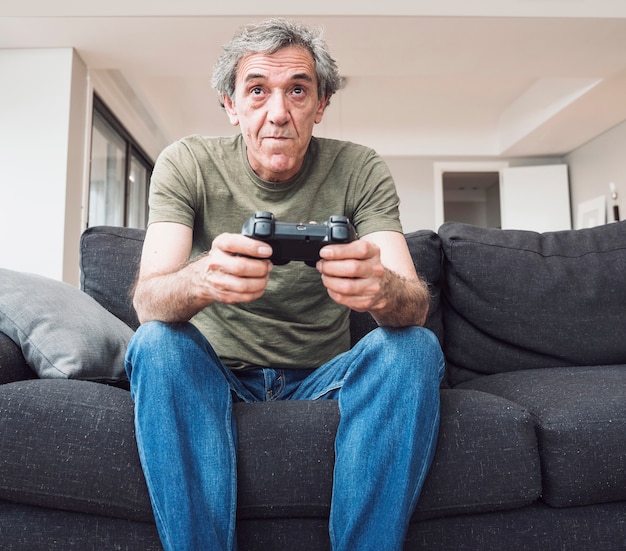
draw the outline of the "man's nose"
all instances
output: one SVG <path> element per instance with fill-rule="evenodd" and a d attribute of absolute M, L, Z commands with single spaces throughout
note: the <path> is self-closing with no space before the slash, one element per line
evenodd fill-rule
<path fill-rule="evenodd" d="M 271 96 L 268 107 L 268 117 L 271 122 L 276 125 L 284 125 L 289 119 L 289 111 L 286 97 L 281 93 L 276 93 Z"/>

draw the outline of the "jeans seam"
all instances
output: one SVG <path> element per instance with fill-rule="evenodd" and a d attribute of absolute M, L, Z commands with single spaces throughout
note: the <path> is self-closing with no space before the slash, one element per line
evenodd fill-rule
<path fill-rule="evenodd" d="M 237 452 L 235 442 L 235 436 L 232 429 L 233 423 L 233 414 L 232 394 L 230 397 L 230 407 L 226 407 L 226 426 L 231 428 L 227 433 L 228 442 L 231 459 L 231 467 L 235 472 L 230 476 L 231 482 L 231 500 L 229 530 L 227 542 L 228 548 L 233 550 L 237 549 L 236 538 L 236 520 L 237 498 L 237 493 L 238 477 L 236 476 L 237 464 Z"/>

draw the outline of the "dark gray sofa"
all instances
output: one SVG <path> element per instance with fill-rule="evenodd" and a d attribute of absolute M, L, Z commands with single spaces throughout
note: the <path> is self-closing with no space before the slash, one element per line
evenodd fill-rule
<path fill-rule="evenodd" d="M 416 267 L 432 286 L 433 302 L 427 325 L 438 335 L 447 358 L 447 375 L 441 390 L 441 425 L 436 455 L 407 536 L 405 549 L 452 550 L 514 549 L 519 550 L 626 549 L 626 221 L 593 229 L 542 234 L 479 228 L 455 223 L 444 224 L 437 233 L 422 230 L 406 236 Z M 160 549 L 134 441 L 132 401 L 123 381 L 114 384 L 58 378 L 38 379 L 16 344 L 0 332 L 0 548 L 5 549 Z M 238 538 L 241 550 L 327 550 L 327 522 L 332 484 L 333 442 L 339 413 L 333 402 L 275 402 L 236 406 L 239 434 Z M 138 324 L 128 296 L 138 262 L 143 236 L 140 230 L 104 227 L 88 229 L 81 239 L 82 289 L 134 329 Z M 374 326 L 368 315 L 352 314 L 353 341 Z"/>

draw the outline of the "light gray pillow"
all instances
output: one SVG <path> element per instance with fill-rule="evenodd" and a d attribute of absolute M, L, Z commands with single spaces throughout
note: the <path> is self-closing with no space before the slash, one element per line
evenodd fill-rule
<path fill-rule="evenodd" d="M 40 378 L 67 378 L 107 382 L 126 381 L 124 366 L 125 352 L 133 330 L 100 305 L 90 296 L 73 286 L 42 276 L 0 268 L 0 329 L 20 347 L 27 362 Z"/>

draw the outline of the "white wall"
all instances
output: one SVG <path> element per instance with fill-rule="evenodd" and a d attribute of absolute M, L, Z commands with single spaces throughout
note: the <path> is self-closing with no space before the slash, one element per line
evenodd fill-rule
<path fill-rule="evenodd" d="M 422 229 L 436 229 L 435 210 L 434 163 L 432 159 L 409 158 L 385 158 L 394 179 L 400 199 L 400 215 L 404 231 L 409 232 Z"/>
<path fill-rule="evenodd" d="M 79 278 L 78 260 L 85 154 L 87 103 L 87 67 L 71 48 L 55 49 L 0 50 L 0 214 L 0 267 L 37 273 L 76 284 Z"/>
<path fill-rule="evenodd" d="M 612 202 L 610 196 L 609 183 L 614 181 L 618 194 L 618 202 L 620 209 L 620 217 L 626 220 L 626 123 L 622 123 L 569 154 L 566 158 L 569 168 L 572 204 L 575 223 L 577 219 L 577 206 L 581 203 L 600 196 L 605 196 L 607 203 L 607 222 L 613 221 L 612 212 Z"/>

